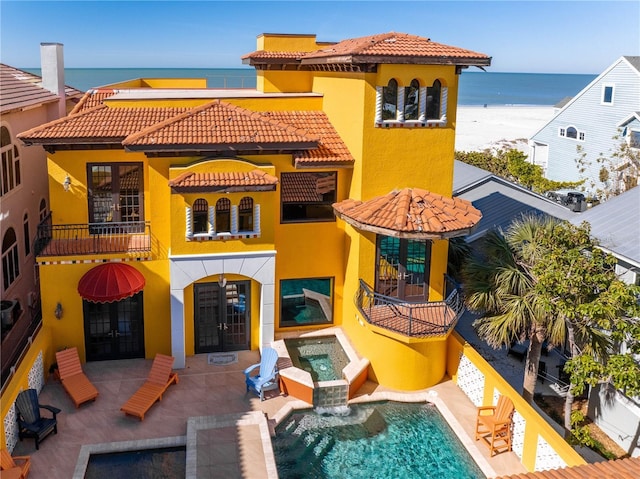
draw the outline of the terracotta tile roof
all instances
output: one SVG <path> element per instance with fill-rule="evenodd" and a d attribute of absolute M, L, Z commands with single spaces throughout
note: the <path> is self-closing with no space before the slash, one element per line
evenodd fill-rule
<path fill-rule="evenodd" d="M 395 236 L 411 238 L 442 238 L 465 235 L 479 222 L 483 215 L 467 201 L 459 198 L 449 198 L 418 188 L 406 188 L 399 191 L 394 191 L 384 196 L 377 197 L 365 202 L 349 199 L 333 204 L 337 216 L 359 229 Z"/>
<path fill-rule="evenodd" d="M 58 101 L 58 96 L 41 86 L 42 78 L 38 76 L 25 71 L 14 68 L 5 64 L 0 64 L 0 112 L 7 113 L 11 111 L 46 103 L 50 103 Z M 67 98 L 73 98 L 81 95 L 80 91 L 71 87 L 66 87 L 65 94 Z"/>
<path fill-rule="evenodd" d="M 268 190 L 274 190 L 279 180 L 274 176 L 258 169 L 247 172 L 208 172 L 204 173 L 186 172 L 169 181 L 169 186 L 178 190 L 197 190 L 202 191 L 214 189 L 217 190 L 230 188 L 241 187 L 248 191 L 253 187 L 269 187 Z M 263 190 L 266 188 L 259 188 Z"/>
<path fill-rule="evenodd" d="M 17 136 L 29 145 L 31 142 L 54 145 L 75 144 L 110 143 L 117 142 L 119 143 L 131 134 L 139 131 L 189 110 L 188 108 L 160 107 L 128 108 L 112 108 L 103 104 L 88 110 L 57 120 L 21 133 Z"/>
<path fill-rule="evenodd" d="M 216 100 L 154 125 L 129 136 L 122 144 L 130 150 L 157 151 L 169 148 L 173 151 L 179 146 L 185 149 L 200 149 L 213 150 L 212 145 L 218 145 L 228 149 L 246 149 L 255 150 L 291 148 L 295 144 L 296 149 L 316 148 L 319 137 L 304 130 L 264 116 L 260 113 Z"/>
<path fill-rule="evenodd" d="M 397 32 L 379 34 L 344 40 L 324 47 L 312 52 L 278 51 L 257 51 L 247 54 L 241 58 L 246 62 L 255 64 L 274 63 L 299 63 L 306 65 L 328 63 L 355 64 L 360 63 L 397 63 L 470 65 L 489 66 L 492 58 L 485 54 L 457 47 L 434 42 L 428 38 Z"/>
<path fill-rule="evenodd" d="M 283 203 L 316 203 L 324 201 L 323 195 L 328 192 L 323 186 L 318 184 L 324 179 L 334 174 L 332 173 L 328 174 L 312 173 L 290 173 L 292 174 L 283 173 L 281 176 L 281 199 Z M 335 184 L 333 188 L 335 191 Z"/>
<path fill-rule="evenodd" d="M 240 58 L 243 60 L 248 59 L 258 59 L 262 60 L 269 59 L 291 59 L 295 60 L 299 59 L 303 56 L 309 52 L 301 51 L 275 51 L 259 50 L 244 55 Z"/>
<path fill-rule="evenodd" d="M 278 121 L 292 125 L 303 130 L 319 139 L 318 148 L 301 151 L 294 154 L 294 163 L 296 167 L 352 166 L 355 160 L 324 112 L 320 111 L 269 111 L 261 114 Z"/>
<path fill-rule="evenodd" d="M 86 110 L 102 104 L 106 98 L 108 98 L 118 93 L 112 89 L 89 89 L 84 95 L 78 104 L 74 108 L 69 114 L 74 114 L 79 113 Z"/>
<path fill-rule="evenodd" d="M 605 479 L 636 479 L 640 478 L 640 457 L 636 457 L 588 464 L 558 469 L 503 476 L 498 479 Z"/>

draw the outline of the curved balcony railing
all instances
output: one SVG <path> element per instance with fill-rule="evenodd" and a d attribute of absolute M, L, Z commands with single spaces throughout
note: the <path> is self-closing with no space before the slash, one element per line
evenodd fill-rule
<path fill-rule="evenodd" d="M 151 252 L 151 228 L 149 222 L 121 222 L 51 225 L 51 212 L 38 226 L 37 233 L 34 245 L 35 256 L 58 256 L 81 255 L 124 253 L 136 255 Z"/>
<path fill-rule="evenodd" d="M 360 279 L 360 287 L 356 296 L 356 305 L 368 323 L 409 337 L 419 338 L 446 335 L 455 325 L 457 321 L 464 311 L 464 305 L 458 285 L 449 277 L 445 275 L 445 286 L 446 296 L 444 301 L 416 303 L 410 303 L 400 299 L 376 293 L 366 282 Z"/>

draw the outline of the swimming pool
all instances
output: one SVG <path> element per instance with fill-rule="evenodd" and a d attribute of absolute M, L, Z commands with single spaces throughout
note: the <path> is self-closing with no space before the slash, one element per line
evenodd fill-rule
<path fill-rule="evenodd" d="M 272 439 L 279 477 L 283 479 L 300 477 L 311 478 L 404 478 L 473 479 L 486 477 L 467 452 L 435 406 L 423 403 L 413 404 L 383 402 L 351 406 L 349 414 L 344 416 L 321 415 L 311 410 L 307 410 L 290 414 L 276 427 L 276 436 Z"/>
<path fill-rule="evenodd" d="M 86 479 L 108 479 L 126 477 L 144 479 L 177 479 L 185 476 L 186 446 L 175 447 L 106 453 L 102 454 L 91 454 L 89 459 L 84 477 Z"/>

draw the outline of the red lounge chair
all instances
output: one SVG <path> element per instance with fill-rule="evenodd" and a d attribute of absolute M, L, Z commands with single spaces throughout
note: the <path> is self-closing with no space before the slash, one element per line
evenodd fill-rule
<path fill-rule="evenodd" d="M 56 358 L 61 381 L 64 388 L 71 398 L 77 409 L 82 403 L 95 400 L 99 394 L 97 390 L 84 373 L 81 365 L 76 347 L 75 347 L 56 352 Z"/>
<path fill-rule="evenodd" d="M 178 375 L 172 371 L 174 361 L 173 357 L 161 354 L 157 354 L 153 362 L 152 367 L 147 380 L 120 409 L 125 413 L 129 415 L 138 417 L 142 421 L 146 413 L 156 401 L 162 400 L 162 395 L 171 384 L 178 383 Z"/>

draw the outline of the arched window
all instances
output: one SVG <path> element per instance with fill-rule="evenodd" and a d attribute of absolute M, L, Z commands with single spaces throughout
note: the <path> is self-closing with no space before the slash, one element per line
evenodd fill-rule
<path fill-rule="evenodd" d="M 208 202 L 204 199 L 201 198 L 196 200 L 193 204 L 192 212 L 193 214 L 193 234 L 208 233 Z"/>
<path fill-rule="evenodd" d="M 7 290 L 12 283 L 16 280 L 20 273 L 19 269 L 18 246 L 15 232 L 13 228 L 9 228 L 4 235 L 2 243 L 2 256 L 3 278 L 3 284 L 4 290 Z"/>
<path fill-rule="evenodd" d="M 17 146 L 13 144 L 10 133 L 7 127 L 3 126 L 0 129 L 0 149 L 1 153 L 0 182 L 0 194 L 4 195 L 21 184 L 21 175 L 19 153 Z"/>
<path fill-rule="evenodd" d="M 30 253 L 30 237 L 29 226 L 28 213 L 25 213 L 23 219 L 23 233 L 24 239 L 23 237 L 24 242 L 25 256 L 28 256 Z"/>
<path fill-rule="evenodd" d="M 427 99 L 426 114 L 427 120 L 440 119 L 441 115 L 441 83 L 439 80 L 435 80 L 432 87 L 427 87 Z"/>
<path fill-rule="evenodd" d="M 47 207 L 46 200 L 43 198 L 40 203 L 39 208 L 39 219 L 41 223 L 46 217 L 47 215 Z"/>
<path fill-rule="evenodd" d="M 410 86 L 404 89 L 405 93 L 405 107 L 404 116 L 405 120 L 419 120 L 419 101 L 420 85 L 417 79 L 413 79 L 410 84 Z"/>
<path fill-rule="evenodd" d="M 569 138 L 577 139 L 577 129 L 574 127 L 571 126 L 567 128 L 566 133 L 566 137 Z"/>
<path fill-rule="evenodd" d="M 231 232 L 230 221 L 230 216 L 231 204 L 229 198 L 222 198 L 217 201 L 215 211 L 215 224 L 216 222 L 215 229 L 216 233 L 225 232 Z"/>
<path fill-rule="evenodd" d="M 394 79 L 390 79 L 387 86 L 383 88 L 383 97 L 382 120 L 392 120 L 397 119 L 398 88 L 397 81 Z"/>
<path fill-rule="evenodd" d="M 253 213 L 254 209 L 253 204 L 253 199 L 250 197 L 243 197 L 240 202 L 238 210 L 238 231 L 253 231 Z"/>

